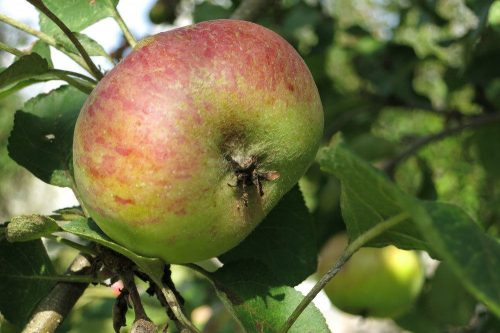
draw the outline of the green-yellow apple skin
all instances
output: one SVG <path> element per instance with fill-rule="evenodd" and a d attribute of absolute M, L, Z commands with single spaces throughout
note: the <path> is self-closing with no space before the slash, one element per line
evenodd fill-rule
<path fill-rule="evenodd" d="M 399 249 L 393 246 L 388 246 L 383 248 L 362 248 L 356 252 L 342 268 L 340 272 L 325 286 L 324 291 L 336 307 L 345 312 L 366 317 L 379 317 L 394 318 L 408 310 L 422 289 L 424 278 L 424 267 L 417 252 Z M 347 234 L 338 234 L 327 242 L 321 252 L 318 264 L 318 272 L 321 276 L 333 266 L 347 245 Z"/>
<path fill-rule="evenodd" d="M 73 151 L 75 181 L 84 206 L 102 230 L 112 239 L 142 255 L 159 257 L 170 263 L 184 263 L 202 260 L 224 253 L 239 243 L 254 229 L 308 168 L 317 151 L 323 132 L 323 112 L 318 92 L 308 68 L 293 47 L 277 34 L 263 27 L 249 22 L 233 20 L 215 20 L 154 35 L 139 43 L 137 47 L 102 79 L 86 101 L 76 123 Z M 262 197 L 255 185 L 238 183 L 234 161 L 243 166 L 253 159 L 257 171 L 275 176 L 262 180 Z"/>

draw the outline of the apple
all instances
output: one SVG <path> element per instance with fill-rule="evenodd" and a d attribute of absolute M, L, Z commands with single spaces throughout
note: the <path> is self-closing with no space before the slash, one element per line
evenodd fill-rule
<path fill-rule="evenodd" d="M 75 182 L 83 205 L 101 229 L 113 240 L 142 255 L 162 258 L 169 263 L 185 263 L 203 260 L 226 252 L 244 239 L 296 183 L 315 157 L 322 136 L 324 115 L 318 92 L 308 68 L 293 47 L 277 34 L 261 26 L 249 22 L 233 20 L 214 20 L 157 34 L 140 42 L 137 47 L 102 79 L 86 101 L 79 115 L 74 133 L 73 156 Z"/>
<path fill-rule="evenodd" d="M 417 252 L 399 249 L 393 246 L 388 246 L 383 248 L 362 248 L 356 252 L 329 283 L 325 286 L 324 291 L 336 307 L 345 312 L 366 317 L 385 317 L 394 318 L 404 313 L 412 304 L 421 291 L 424 280 L 424 267 Z M 340 256 L 347 245 L 348 239 L 346 234 L 340 233 L 329 240 L 322 249 L 318 263 L 318 272 L 320 276 L 330 269 Z"/>

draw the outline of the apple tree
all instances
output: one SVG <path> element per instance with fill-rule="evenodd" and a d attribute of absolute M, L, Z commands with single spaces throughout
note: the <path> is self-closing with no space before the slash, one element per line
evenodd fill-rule
<path fill-rule="evenodd" d="M 0 74 L 0 162 L 0 178 L 7 184 L 22 167 L 47 184 L 72 189 L 80 205 L 44 214 L 26 209 L 31 214 L 7 216 L 0 226 L 0 332 L 110 331 L 151 332 L 331 332 L 325 317 L 311 301 L 324 288 L 357 304 L 355 314 L 366 317 L 378 313 L 391 318 L 399 328 L 413 332 L 500 332 L 500 125 L 500 2 L 487 0 L 386 1 L 310 0 L 156 1 L 149 12 L 150 20 L 166 30 L 189 16 L 196 25 L 136 40 L 117 8 L 118 0 L 25 0 L 39 11 L 39 28 L 34 28 L 0 12 L 1 23 L 36 38 L 28 49 L 2 40 L 0 49 L 15 58 Z M 352 265 L 370 248 L 386 248 L 393 245 L 409 254 L 395 270 L 426 255 L 435 266 L 423 275 L 423 267 L 412 267 L 405 283 L 413 286 L 403 309 L 400 294 L 392 311 L 368 308 L 366 301 L 378 297 L 374 307 L 398 290 L 397 279 L 361 269 L 370 280 L 357 287 Z M 123 45 L 110 53 L 82 31 L 105 18 L 112 18 L 123 32 Z M 294 288 L 317 272 L 319 253 L 332 236 L 346 233 L 349 240 L 334 261 L 321 268 L 315 284 L 305 296 Z M 20 103 L 18 91 L 51 80 L 63 81 L 64 85 Z M 78 72 L 57 68 L 51 59 L 56 48 L 83 69 Z M 94 63 L 97 56 L 107 59 L 115 67 L 107 73 Z M 340 290 L 329 287 L 343 271 L 354 274 L 344 280 Z M 2 202 L 14 194 L 0 187 Z"/>

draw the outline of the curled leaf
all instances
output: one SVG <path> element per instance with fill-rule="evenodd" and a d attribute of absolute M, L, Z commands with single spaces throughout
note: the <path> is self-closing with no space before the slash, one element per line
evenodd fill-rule
<path fill-rule="evenodd" d="M 33 215 L 25 215 L 14 217 L 11 220 L 6 229 L 5 238 L 10 242 L 21 242 L 33 240 L 49 235 L 54 232 L 60 230 L 55 220 L 49 217 L 41 215 Z"/>

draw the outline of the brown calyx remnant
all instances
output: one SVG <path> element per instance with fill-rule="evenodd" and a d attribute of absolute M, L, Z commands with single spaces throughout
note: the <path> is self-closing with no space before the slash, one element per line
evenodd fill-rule
<path fill-rule="evenodd" d="M 236 185 L 227 184 L 232 187 L 238 187 L 242 193 L 242 200 L 246 208 L 248 206 L 249 194 L 248 190 L 250 186 L 254 186 L 261 197 L 264 195 L 262 187 L 262 180 L 272 181 L 278 179 L 280 176 L 279 172 L 275 171 L 260 171 L 258 168 L 258 161 L 256 156 L 251 156 L 241 163 L 237 161 L 230 155 L 226 157 L 226 158 L 230 164 L 233 171 L 236 177 Z"/>

